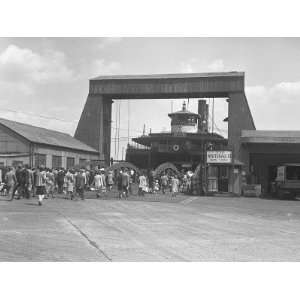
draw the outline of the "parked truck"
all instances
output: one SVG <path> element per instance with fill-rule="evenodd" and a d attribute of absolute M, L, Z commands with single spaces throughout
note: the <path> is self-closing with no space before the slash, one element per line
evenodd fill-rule
<path fill-rule="evenodd" d="M 277 175 L 274 182 L 271 183 L 271 190 L 272 196 L 282 199 L 283 198 L 288 198 L 293 199 L 298 195 L 300 195 L 300 163 L 287 163 L 289 164 L 284 164 L 277 167 Z"/>

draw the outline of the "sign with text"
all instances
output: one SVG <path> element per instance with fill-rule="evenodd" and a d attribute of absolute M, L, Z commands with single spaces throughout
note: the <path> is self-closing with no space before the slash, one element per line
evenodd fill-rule
<path fill-rule="evenodd" d="M 232 151 L 207 151 L 207 163 L 213 164 L 214 163 L 223 163 L 228 164 L 232 162 Z"/>

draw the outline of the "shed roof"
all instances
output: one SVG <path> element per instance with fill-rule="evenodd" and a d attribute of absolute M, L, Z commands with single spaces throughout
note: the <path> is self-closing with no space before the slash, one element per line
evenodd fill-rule
<path fill-rule="evenodd" d="M 39 144 L 44 144 L 59 147 L 89 152 L 98 153 L 98 151 L 93 148 L 74 138 L 70 135 L 65 133 L 34 126 L 1 118 L 0 119 L 0 124 L 6 127 L 31 142 Z"/>
<path fill-rule="evenodd" d="M 258 130 L 242 130 L 241 138 L 242 142 L 247 143 L 287 143 L 285 144 L 292 143 L 300 143 L 300 131 L 290 131 Z"/>

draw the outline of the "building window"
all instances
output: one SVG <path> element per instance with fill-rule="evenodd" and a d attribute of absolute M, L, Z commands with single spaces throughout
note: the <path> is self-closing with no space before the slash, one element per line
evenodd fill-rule
<path fill-rule="evenodd" d="M 57 156 L 53 155 L 52 158 L 52 168 L 61 168 L 62 166 L 62 158 L 61 156 Z"/>
<path fill-rule="evenodd" d="M 46 154 L 42 154 L 36 153 L 35 156 L 35 167 L 46 166 Z"/>
<path fill-rule="evenodd" d="M 80 158 L 79 161 L 80 168 L 81 167 L 85 167 L 86 165 L 86 159 L 84 159 Z"/>
<path fill-rule="evenodd" d="M 74 167 L 75 163 L 75 158 L 73 157 L 67 157 L 67 169 L 70 169 Z"/>

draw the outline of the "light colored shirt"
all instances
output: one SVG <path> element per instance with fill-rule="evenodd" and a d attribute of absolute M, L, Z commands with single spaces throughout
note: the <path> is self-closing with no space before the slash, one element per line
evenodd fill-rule
<path fill-rule="evenodd" d="M 95 188 L 98 189 L 102 187 L 103 186 L 102 181 L 102 176 L 100 174 L 96 174 L 98 175 L 95 175 L 94 180 L 95 184 Z"/>

